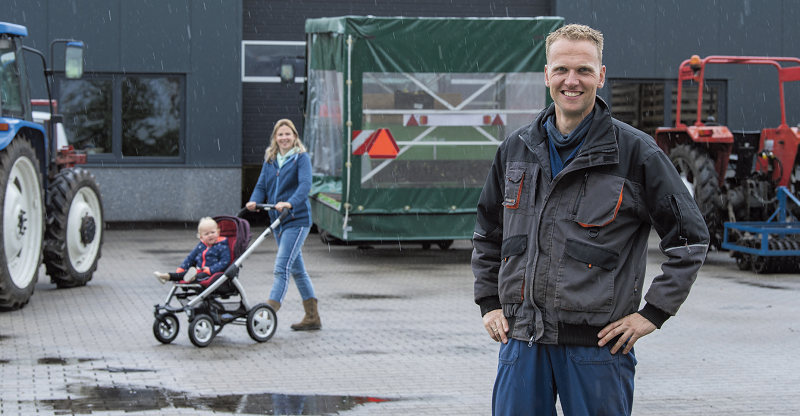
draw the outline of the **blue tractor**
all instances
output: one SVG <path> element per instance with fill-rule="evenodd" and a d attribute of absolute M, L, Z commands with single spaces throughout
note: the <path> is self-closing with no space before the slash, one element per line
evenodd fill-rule
<path fill-rule="evenodd" d="M 0 22 L 0 205 L 2 209 L 2 225 L 0 229 L 0 310 L 20 309 L 29 301 L 38 280 L 39 267 L 43 261 L 51 282 L 60 287 L 84 286 L 91 279 L 100 257 L 103 238 L 103 212 L 102 199 L 94 176 L 85 169 L 74 166 L 85 162 L 85 155 L 76 154 L 70 147 L 58 148 L 55 132 L 61 116 L 54 114 L 50 91 L 50 84 L 55 72 L 47 66 L 45 57 L 41 52 L 23 45 L 22 40 L 28 33 L 24 26 Z M 50 107 L 49 121 L 44 125 L 34 122 L 25 56 L 37 55 L 43 60 L 48 97 L 44 102 Z M 81 78 L 83 70 L 83 42 L 59 38 L 51 43 L 51 62 L 54 45 L 64 45 L 64 75 L 68 78 Z"/>

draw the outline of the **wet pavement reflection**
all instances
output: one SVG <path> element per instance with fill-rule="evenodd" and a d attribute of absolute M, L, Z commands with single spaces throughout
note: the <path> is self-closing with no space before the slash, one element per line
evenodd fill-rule
<path fill-rule="evenodd" d="M 126 412 L 149 411 L 170 408 L 181 408 L 238 414 L 279 415 L 332 415 L 366 403 L 373 403 L 393 400 L 379 398 L 359 396 L 290 395 L 265 393 L 251 394 L 236 394 L 216 396 L 193 396 L 186 393 L 159 388 L 114 386 L 115 387 L 81 386 L 72 385 L 67 388 L 70 399 L 42 400 L 37 403 L 50 407 L 57 413 L 90 414 L 94 411 L 122 411 Z"/>

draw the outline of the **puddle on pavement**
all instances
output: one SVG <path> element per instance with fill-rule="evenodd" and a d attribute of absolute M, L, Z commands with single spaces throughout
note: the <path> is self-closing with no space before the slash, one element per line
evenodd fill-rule
<path fill-rule="evenodd" d="M 769 289 L 784 290 L 789 289 L 789 288 L 772 284 L 759 282 L 745 281 L 741 281 L 742 284 L 756 287 L 761 288 Z"/>
<path fill-rule="evenodd" d="M 403 296 L 391 295 L 367 294 L 350 293 L 346 293 L 339 296 L 340 298 L 345 299 L 365 300 L 380 299 L 403 299 Z"/>
<path fill-rule="evenodd" d="M 37 360 L 37 364 L 48 365 L 72 365 L 85 362 L 95 361 L 97 359 L 89 358 L 72 358 L 50 357 L 44 357 Z"/>
<path fill-rule="evenodd" d="M 154 387 L 130 387 L 68 386 L 67 391 L 70 398 L 57 400 L 41 400 L 36 403 L 51 407 L 57 414 L 63 412 L 69 414 L 90 414 L 94 411 L 102 412 L 113 411 L 136 412 L 158 410 L 169 408 L 179 408 L 228 413 L 274 415 L 330 415 L 345 411 L 366 403 L 374 403 L 395 400 L 360 396 L 285 395 L 268 393 L 223 395 L 214 397 L 204 396 L 190 396 L 185 393 Z"/>
<path fill-rule="evenodd" d="M 96 369 L 99 371 L 107 371 L 111 373 L 131 373 L 150 372 L 154 372 L 157 370 L 147 369 L 126 368 L 122 367 L 108 367 L 104 368 Z"/>

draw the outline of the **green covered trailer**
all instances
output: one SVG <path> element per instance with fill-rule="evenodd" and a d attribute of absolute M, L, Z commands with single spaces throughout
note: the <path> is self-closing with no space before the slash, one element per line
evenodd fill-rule
<path fill-rule="evenodd" d="M 545 37 L 563 24 L 562 18 L 398 18 L 349 16 L 307 20 L 307 85 L 304 139 L 312 159 L 314 182 L 310 197 L 313 219 L 324 241 L 369 242 L 417 242 L 428 248 L 433 243 L 446 248 L 456 239 L 471 239 L 476 218 L 476 204 L 498 146 L 510 132 L 530 122 L 550 100 L 544 84 Z"/>

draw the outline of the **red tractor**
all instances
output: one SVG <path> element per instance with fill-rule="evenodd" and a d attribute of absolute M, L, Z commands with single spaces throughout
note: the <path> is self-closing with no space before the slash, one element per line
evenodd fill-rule
<path fill-rule="evenodd" d="M 767 221 L 777 207 L 777 187 L 785 186 L 796 196 L 800 188 L 796 184 L 800 179 L 800 166 L 798 158 L 799 129 L 787 126 L 784 96 L 784 82 L 800 81 L 800 58 L 736 56 L 711 56 L 701 59 L 696 55 L 681 64 L 679 70 L 676 111 L 676 126 L 672 128 L 659 128 L 656 134 L 656 142 L 669 156 L 688 188 L 692 192 L 708 226 L 712 245 L 721 248 L 725 231 L 724 222 Z M 702 121 L 703 90 L 706 67 L 711 64 L 769 65 L 777 68 L 780 97 L 781 122 L 779 126 L 758 131 L 731 131 L 728 127 L 719 125 L 711 120 Z M 689 126 L 681 122 L 681 103 L 685 81 L 693 81 L 698 86 L 697 103 L 697 116 L 693 125 Z M 774 261 L 761 262 L 758 271 L 796 271 L 798 262 L 770 254 Z M 800 239 L 790 235 L 777 246 L 785 247 L 786 251 L 796 251 L 800 246 Z M 738 233 L 727 238 L 747 246 L 746 239 L 751 239 L 754 248 L 758 245 L 754 234 Z M 753 266 L 742 253 L 733 253 L 742 269 Z M 797 207 L 791 213 L 800 213 Z"/>

